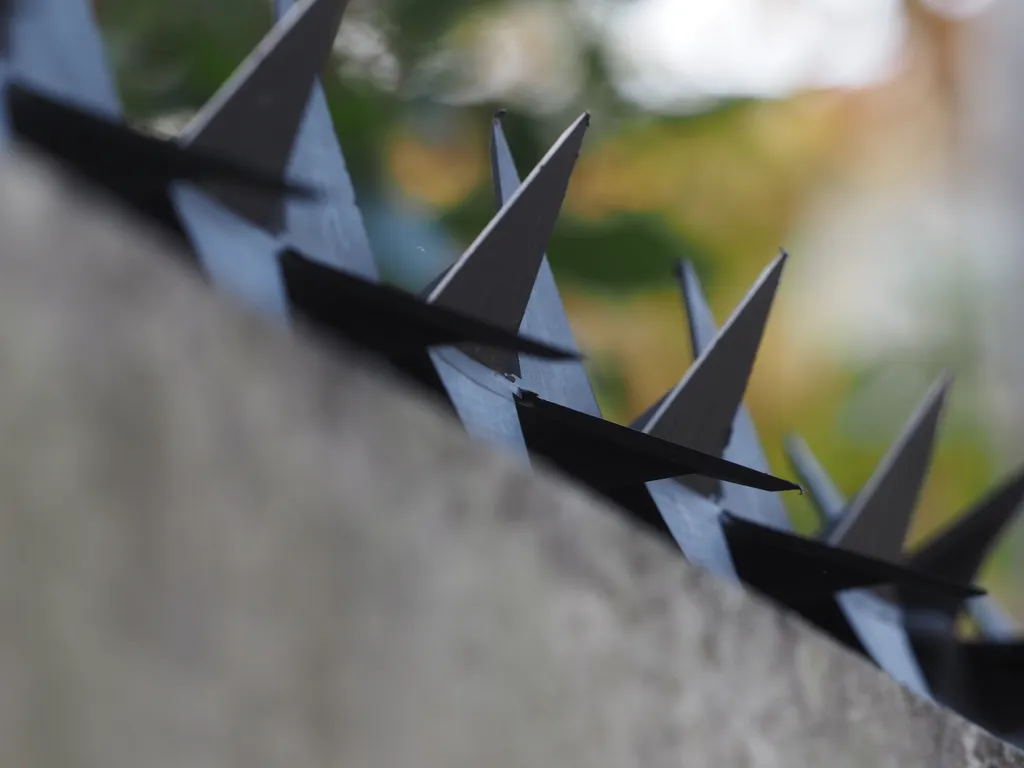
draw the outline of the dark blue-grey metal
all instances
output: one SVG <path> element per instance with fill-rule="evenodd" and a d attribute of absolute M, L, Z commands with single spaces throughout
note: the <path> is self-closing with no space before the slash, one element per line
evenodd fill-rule
<path fill-rule="evenodd" d="M 970 531 L 974 546 L 969 546 L 966 568 L 951 566 L 950 559 L 957 548 L 955 532 L 936 540 L 932 548 L 917 560 L 903 556 L 904 539 L 930 462 L 939 415 L 950 381 L 948 376 L 937 381 L 867 484 L 842 514 L 843 498 L 805 443 L 796 439 L 787 440 L 787 451 L 800 476 L 812 486 L 824 519 L 834 523 L 824 536 L 835 544 L 843 541 L 844 532 L 850 531 L 851 513 L 858 513 L 856 535 L 850 538 L 862 552 L 961 582 L 971 582 L 991 541 L 988 536 L 1005 523 L 1020 499 L 1016 478 L 976 508 L 970 522 L 959 530 Z M 916 605 L 910 613 L 903 605 L 891 601 L 886 594 L 858 590 L 837 596 L 840 609 L 866 653 L 893 677 L 922 694 L 932 695 L 907 628 L 927 624 L 930 630 L 953 634 L 953 617 L 960 602 L 954 598 L 945 601 L 929 596 L 927 612 Z M 931 610 L 936 606 L 945 606 L 945 611 Z"/>
<path fill-rule="evenodd" d="M 797 435 L 788 435 L 784 442 L 784 446 L 787 457 L 802 484 L 807 490 L 814 504 L 822 530 L 828 529 L 836 524 L 846 508 L 847 500 L 815 456 L 803 438 Z"/>
<path fill-rule="evenodd" d="M 188 125 L 178 140 L 185 146 L 201 148 L 280 178 L 286 173 L 317 77 L 328 61 L 347 0 L 301 0 L 280 20 L 223 86 Z M 285 226 L 284 199 L 253 195 L 239 187 L 176 184 L 171 193 L 183 226 L 204 269 L 218 287 L 266 315 L 285 322 L 290 312 L 277 258 Z"/>
<path fill-rule="evenodd" d="M 575 358 L 577 353 L 557 349 L 486 322 L 440 306 L 427 304 L 414 295 L 400 289 L 371 281 L 310 259 L 291 249 L 280 254 L 279 262 L 292 311 L 330 335 L 347 340 L 376 353 L 424 385 L 438 389 L 427 352 L 430 347 L 472 343 L 520 352 L 525 355 L 549 356 L 558 359 Z"/>
<path fill-rule="evenodd" d="M 1024 472 L 1019 472 L 989 494 L 969 511 L 958 516 L 954 524 L 908 556 L 902 558 L 909 567 L 942 576 L 958 583 L 971 583 L 976 579 L 985 557 L 1019 509 L 1024 490 Z M 787 438 L 786 445 L 787 454 L 800 480 L 809 490 L 826 526 L 836 521 L 845 507 L 846 500 L 806 443 L 796 435 Z M 967 600 L 966 606 L 978 626 L 980 634 L 987 639 L 1007 641 L 1019 639 L 1020 630 L 990 596 L 984 595 Z M 954 630 L 954 614 L 958 607 L 956 603 L 942 607 L 941 601 L 929 600 L 929 615 L 906 617 L 896 611 L 891 612 L 894 621 L 906 620 L 915 625 L 925 622 L 932 628 L 941 627 L 951 634 Z"/>
<path fill-rule="evenodd" d="M 703 454 L 695 465 L 696 452 L 689 452 L 686 459 L 676 446 L 610 423 L 593 414 L 542 398 L 509 368 L 519 368 L 518 354 L 495 354 L 488 349 L 447 349 L 432 350 L 436 371 L 460 419 L 472 435 L 502 444 L 525 458 L 530 451 L 544 457 L 568 473 L 617 499 L 616 493 L 626 485 L 642 490 L 646 478 L 662 477 L 675 466 L 681 475 L 694 471 L 775 488 L 794 487 L 787 482 Z M 516 330 L 522 324 L 548 240 L 556 220 L 588 121 L 584 114 L 567 130 L 530 175 L 511 195 L 475 243 L 426 293 L 427 301 Z M 501 196 L 513 186 L 502 182 L 503 163 L 494 164 Z"/>
<path fill-rule="evenodd" d="M 47 154 L 84 180 L 118 198 L 125 206 L 176 235 L 184 237 L 180 219 L 170 198 L 170 188 L 175 180 L 240 184 L 251 189 L 254 194 L 267 194 L 277 198 L 283 194 L 309 194 L 282 181 L 241 166 L 227 159 L 182 146 L 172 140 L 137 131 L 124 122 L 34 91 L 12 80 L 4 89 L 3 98 L 7 109 L 8 127 L 17 140 Z"/>
<path fill-rule="evenodd" d="M 827 541 L 837 546 L 895 562 L 902 560 L 904 542 L 932 457 L 938 422 L 952 379 L 947 373 L 935 382 L 899 437 L 883 459 L 868 482 L 856 495 L 832 530 L 826 534 Z"/>
<path fill-rule="evenodd" d="M 702 338 L 694 338 L 695 361 L 677 385 L 642 420 L 642 431 L 676 443 L 693 447 L 721 456 L 729 442 L 733 423 L 739 409 L 771 304 L 787 257 L 784 251 L 763 273 L 723 327 L 708 341 L 703 335 L 714 326 L 709 313 L 700 311 L 704 296 L 688 297 L 688 311 L 694 305 L 692 326 Z M 727 578 L 739 580 L 721 524 L 725 486 L 701 487 L 688 478 L 686 483 L 671 479 L 648 483 L 647 490 L 687 559 Z M 752 514 L 750 509 L 739 506 L 728 508 L 739 515 Z"/>
<path fill-rule="evenodd" d="M 930 699 L 932 694 L 918 660 L 906 628 L 907 618 L 904 609 L 876 592 L 865 590 L 854 590 L 836 595 L 836 600 L 843 615 L 866 654 L 880 667 L 911 690 Z"/>
<path fill-rule="evenodd" d="M 929 539 L 906 558 L 907 564 L 912 568 L 963 583 L 972 582 L 977 576 L 983 564 L 1018 512 L 1024 499 L 1024 471 L 1018 471 L 987 494 L 947 527 Z M 945 617 L 952 632 L 955 617 L 962 606 L 958 602 L 938 601 L 928 598 L 920 600 L 913 595 L 902 594 L 903 602 L 923 610 L 939 613 Z M 979 600 L 991 600 L 987 596 Z"/>
<path fill-rule="evenodd" d="M 762 274 L 715 338 L 701 353 L 694 363 L 661 403 L 644 425 L 643 432 L 716 455 L 722 455 L 730 440 L 733 421 L 742 401 L 787 256 L 783 251 Z"/>
<path fill-rule="evenodd" d="M 722 456 L 729 439 L 729 431 L 741 401 L 767 314 L 786 257 L 782 253 L 765 271 L 722 329 L 701 350 L 693 364 L 678 384 L 637 422 L 644 433 L 656 435 L 680 444 L 687 444 L 686 440 L 705 441 L 713 455 Z M 700 489 L 671 478 L 647 483 L 647 492 L 687 559 L 733 581 L 740 579 L 722 527 L 722 494 L 706 493 Z M 714 421 L 698 422 L 698 426 L 708 431 L 689 430 L 686 421 L 691 408 L 696 421 L 702 408 L 710 408 L 715 416 Z M 707 314 L 697 312 L 696 322 L 702 332 L 714 326 Z M 726 392 L 719 409 L 715 383 L 721 384 Z M 714 375 L 734 380 L 727 382 L 714 382 Z M 731 510 L 744 515 L 742 509 Z"/>
<path fill-rule="evenodd" d="M 865 486 L 859 492 L 833 527 L 824 533 L 824 539 L 835 545 L 893 562 L 902 562 L 904 540 L 932 455 L 938 421 L 951 380 L 950 376 L 943 376 L 930 388 L 923 401 Z M 897 680 L 922 696 L 931 697 L 932 693 L 919 663 L 906 628 L 907 618 L 903 608 L 875 592 L 857 590 L 838 595 L 836 600 L 851 629 L 868 656 Z"/>
<path fill-rule="evenodd" d="M 680 264 L 678 271 L 687 309 L 695 362 L 680 381 L 654 408 L 643 424 L 644 431 L 762 471 L 769 471 L 768 463 L 760 446 L 753 423 L 742 402 L 775 295 L 788 255 L 784 251 L 768 266 L 719 332 L 715 330 L 714 321 L 692 265 Z M 695 491 L 719 501 L 721 506 L 749 519 L 785 530 L 791 528 L 785 508 L 778 497 L 755 489 L 715 484 L 705 479 L 689 478 L 683 481 Z"/>
<path fill-rule="evenodd" d="M 911 571 L 900 565 L 833 547 L 823 542 L 768 527 L 727 512 L 722 514 L 723 525 L 732 555 L 741 579 L 758 590 L 806 614 L 809 606 L 820 604 L 823 598 L 842 591 L 891 583 L 896 583 L 918 590 L 921 594 L 950 595 L 963 600 L 979 594 L 979 589 L 954 583 L 927 573 Z"/>
<path fill-rule="evenodd" d="M 121 116 L 121 105 L 89 0 L 6 0 L 0 9 L 3 25 L 3 44 L 0 50 L 0 89 L 9 82 L 19 82 L 48 95 L 113 118 Z M 0 147 L 8 142 L 10 134 L 5 101 L 0 100 Z"/>
<path fill-rule="evenodd" d="M 680 265 L 678 276 L 683 291 L 693 354 L 696 360 L 713 341 L 718 332 L 714 318 L 693 264 L 685 261 Z M 723 487 L 723 506 L 760 523 L 785 530 L 791 529 L 790 519 L 781 499 L 773 495 L 732 485 Z M 732 461 L 764 471 L 769 471 L 769 464 L 762 447 L 752 418 L 747 408 L 741 402 L 736 412 L 732 427 L 732 435 L 722 457 Z"/>
<path fill-rule="evenodd" d="M 909 554 L 900 558 L 909 568 L 934 574 L 958 583 L 971 583 L 976 579 L 983 563 L 993 547 L 1020 510 L 1024 494 L 1024 469 L 1014 474 L 980 500 L 969 510 L 957 516 L 955 522 Z M 813 500 L 826 523 L 832 523 L 841 515 L 846 501 L 826 471 L 803 440 L 795 435 L 786 439 L 787 454 L 802 483 L 809 488 Z M 991 639 L 1008 639 L 1017 637 L 1016 627 L 988 595 L 973 598 L 967 606 L 978 622 L 982 635 Z M 943 612 L 951 614 L 954 607 L 950 606 Z M 952 628 L 952 614 L 948 616 L 948 625 Z"/>
<path fill-rule="evenodd" d="M 517 188 L 489 224 L 428 295 L 427 302 L 444 306 L 512 330 L 520 328 L 552 233 L 589 123 L 589 115 L 584 113 L 563 134 L 522 185 Z M 518 356 L 483 348 L 465 349 L 468 356 L 501 373 L 520 374 Z"/>
<path fill-rule="evenodd" d="M 792 483 L 662 439 L 544 400 L 534 393 L 521 390 L 516 398 L 524 434 L 531 452 L 541 455 L 597 490 L 610 493 L 614 499 L 622 489 L 641 488 L 645 481 L 696 474 L 733 482 L 749 484 L 771 491 L 795 490 L 796 486 Z"/>
<path fill-rule="evenodd" d="M 109 66 L 101 34 L 94 18 L 91 1 L 86 0 L 9 0 L 8 39 L 6 62 L 7 75 L 12 79 L 46 95 L 114 119 L 121 117 L 121 106 L 113 75 Z"/>
<path fill-rule="evenodd" d="M 509 198 L 470 248 L 448 269 L 424 299 L 514 330 L 521 325 L 539 268 L 562 203 L 588 123 L 585 113 L 564 132 L 547 154 Z M 501 369 L 518 367 L 518 356 L 484 349 L 446 347 L 430 351 L 435 369 L 461 422 L 472 436 L 502 445 L 525 460 L 528 454 L 514 399 L 520 387 L 515 372 Z"/>
<path fill-rule="evenodd" d="M 178 138 L 181 142 L 233 160 L 278 178 L 285 175 L 314 84 L 329 57 L 348 0 L 302 0 L 286 13 L 218 91 L 198 112 Z M 244 189 L 207 186 L 207 190 L 229 209 L 263 230 L 277 233 L 283 229 L 284 201 L 246 195 Z"/>
<path fill-rule="evenodd" d="M 588 376 L 582 363 L 564 362 L 552 362 L 538 358 L 520 356 L 519 371 L 524 386 L 548 400 L 600 418 L 601 413 Z M 535 283 L 520 326 L 521 333 L 564 349 L 579 350 L 546 254 L 541 260 Z M 502 111 L 494 116 L 492 124 L 491 152 L 492 174 L 498 206 L 503 207 L 520 186 L 520 177 L 501 125 Z"/>
<path fill-rule="evenodd" d="M 289 199 L 285 205 L 286 230 L 283 236 L 284 244 L 294 248 L 311 258 L 371 280 L 378 279 L 378 271 L 352 184 L 330 114 L 322 85 L 317 81 L 312 88 L 287 170 L 287 177 L 319 191 L 318 200 Z M 279 20 L 293 6 L 293 0 L 275 0 L 274 8 Z"/>

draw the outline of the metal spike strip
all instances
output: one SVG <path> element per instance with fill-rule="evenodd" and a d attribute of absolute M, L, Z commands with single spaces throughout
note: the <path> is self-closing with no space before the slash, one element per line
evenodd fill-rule
<path fill-rule="evenodd" d="M 871 596 L 851 594 L 848 590 L 887 580 L 909 586 L 922 575 L 905 569 L 882 576 L 885 567 L 871 553 L 860 553 L 866 560 L 848 559 L 857 553 L 834 547 L 814 548 L 810 543 L 782 530 L 770 533 L 762 530 L 752 547 L 754 521 L 743 521 L 742 514 L 722 515 L 728 508 L 713 489 L 683 488 L 679 484 L 661 483 L 652 492 L 663 513 L 680 519 L 678 540 L 688 557 L 725 576 L 739 578 L 759 590 L 788 605 L 858 650 L 875 649 L 868 654 L 898 679 L 920 692 L 928 694 L 901 625 L 896 620 L 880 621 L 884 605 L 865 603 Z M 683 280 L 694 348 L 702 350 L 696 362 L 677 387 L 660 401 L 644 421 L 644 430 L 656 429 L 662 419 L 685 400 L 679 395 L 689 395 L 687 410 L 701 415 L 704 434 L 718 440 L 715 450 L 723 450 L 741 405 L 742 396 L 763 331 L 785 255 L 769 267 L 720 332 L 708 341 L 715 327 L 694 279 Z M 702 376 L 702 366 L 729 372 L 734 378 L 731 389 L 708 387 Z M 752 429 L 741 437 L 738 447 L 754 458 L 761 452 Z M 943 589 L 957 601 L 965 595 L 950 584 L 942 587 L 933 583 L 928 588 L 929 593 Z M 684 434 L 689 422 L 678 416 L 676 434 Z M 702 510 L 699 517 L 692 512 L 696 507 Z"/>
<path fill-rule="evenodd" d="M 968 601 L 965 609 L 974 617 L 983 641 L 965 646 L 956 636 L 956 619 L 965 607 L 960 601 L 923 595 L 905 586 L 894 594 L 861 596 L 884 604 L 890 615 L 887 630 L 892 635 L 897 619 L 903 625 L 901 646 L 909 647 L 923 685 L 938 700 L 1015 743 L 1024 744 L 1024 716 L 1006 726 L 1008 716 L 998 695 L 987 696 L 986 665 L 1010 652 L 997 649 L 997 644 L 1014 645 L 1021 639 L 1015 628 L 989 596 L 976 597 Z M 903 553 L 903 536 L 898 542 L 896 558 L 918 570 L 966 582 L 974 580 L 988 554 L 1014 518 L 1024 500 L 1024 470 L 1017 471 L 955 521 L 908 555 Z M 930 453 L 934 438 L 935 400 L 942 397 L 940 382 L 929 394 L 875 473 L 873 488 L 897 487 L 886 475 L 906 463 L 902 453 Z M 848 505 L 805 443 L 797 437 L 787 441 L 787 452 L 799 475 L 806 480 L 814 479 L 818 498 L 823 500 L 822 516 L 836 531 Z M 905 521 L 910 519 L 919 489 L 897 488 L 892 498 L 882 500 L 886 513 Z M 923 483 L 926 466 L 913 474 L 919 487 Z M 889 540 L 881 545 L 892 551 L 893 543 Z M 885 660 L 875 657 L 876 662 L 886 668 Z M 924 442 L 919 438 L 922 432 L 929 434 Z M 971 672 L 970 666 L 977 666 L 978 673 Z M 909 502 L 909 509 L 897 506 Z"/>
<path fill-rule="evenodd" d="M 767 269 L 725 325 L 718 330 L 691 264 L 678 268 L 696 363 L 630 429 L 602 419 L 545 254 L 590 117 L 585 114 L 572 124 L 522 183 L 497 114 L 492 127 L 492 170 L 499 211 L 473 244 L 418 297 L 381 284 L 318 76 L 327 63 L 344 11 L 346 0 L 275 0 L 276 26 L 178 138 L 161 140 L 127 126 L 87 0 L 1 0 L 0 5 L 0 147 L 18 141 L 44 152 L 141 215 L 183 237 L 201 271 L 221 290 L 279 323 L 302 319 L 329 336 L 365 347 L 446 399 L 469 433 L 528 459 L 544 460 L 617 502 L 626 514 L 674 541 L 690 561 L 752 587 L 805 616 L 915 690 L 934 697 L 1004 737 L 1020 742 L 1024 727 L 1014 696 L 1024 671 L 1024 642 L 993 601 L 967 586 L 1024 497 L 1024 471 L 1012 477 L 943 532 L 907 556 L 902 544 L 930 461 L 948 378 L 938 382 L 869 482 L 848 504 L 803 441 L 788 439 L 786 451 L 820 511 L 823 532 L 816 540 L 794 535 L 777 491 L 798 487 L 769 474 L 767 460 L 742 400 L 786 258 L 783 252 Z M 984 639 L 967 643 L 955 637 L 954 621 L 965 609 L 975 619 Z"/>

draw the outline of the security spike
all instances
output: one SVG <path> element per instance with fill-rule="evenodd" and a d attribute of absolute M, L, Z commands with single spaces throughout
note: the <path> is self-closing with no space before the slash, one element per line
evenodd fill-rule
<path fill-rule="evenodd" d="M 121 118 L 122 109 L 113 74 L 109 66 L 100 31 L 95 21 L 92 3 L 87 0 L 7 0 L 4 8 L 6 47 L 6 78 L 0 75 L 0 84 L 9 81 L 19 83 L 47 96 L 112 119 Z"/>
<path fill-rule="evenodd" d="M 378 280 L 378 271 L 343 153 L 336 134 L 323 87 L 317 79 L 313 86 L 293 150 L 286 177 L 303 183 L 321 192 L 317 200 L 286 200 L 285 216 L 288 227 L 284 237 L 286 244 L 314 259 L 372 280 Z M 281 20 L 293 5 L 293 0 L 274 0 L 276 19 Z"/>
<path fill-rule="evenodd" d="M 499 210 L 507 204 L 521 185 L 521 179 L 502 127 L 502 119 L 505 114 L 505 110 L 500 110 L 493 115 L 492 122 L 490 153 L 492 172 L 492 180 L 495 190 L 495 196 Z"/>
<path fill-rule="evenodd" d="M 197 147 L 276 177 L 284 177 L 314 84 L 329 57 L 348 0 L 301 0 L 271 30 L 222 87 L 200 110 L 178 138 L 184 145 Z M 283 201 L 246 195 L 243 189 L 212 186 L 208 190 L 232 211 L 265 230 L 277 232 L 283 228 Z"/>
<path fill-rule="evenodd" d="M 807 490 L 820 517 L 821 528 L 826 529 L 838 522 L 846 506 L 847 500 L 835 484 L 803 438 L 794 434 L 785 437 L 784 446 L 787 457 L 801 483 Z"/>
<path fill-rule="evenodd" d="M 828 536 L 828 541 L 837 546 L 895 562 L 902 561 L 904 540 L 931 460 L 938 422 L 952 378 L 945 374 L 931 387 L 921 404 L 871 478 L 850 503 L 842 518 Z"/>
<path fill-rule="evenodd" d="M 743 484 L 769 491 L 797 490 L 798 486 L 788 481 L 747 468 L 687 447 L 681 446 L 545 400 L 530 392 L 520 391 L 516 400 L 528 445 L 532 451 L 547 458 L 569 474 L 600 490 L 621 488 L 659 479 L 694 474 L 709 476 L 723 481 Z"/>
<path fill-rule="evenodd" d="M 902 584 L 942 596 L 952 596 L 961 599 L 977 595 L 982 591 L 976 588 L 953 583 L 938 576 L 917 571 L 877 558 L 830 546 L 825 543 L 776 530 L 723 512 L 723 525 L 740 577 L 751 586 L 788 605 L 819 599 L 824 594 L 887 584 Z"/>
<path fill-rule="evenodd" d="M 601 415 L 593 389 L 584 367 L 581 363 L 552 363 L 539 358 L 528 358 L 518 360 L 518 371 L 514 370 L 508 372 L 521 375 L 524 381 L 541 396 L 595 416 Z M 578 349 L 547 255 L 544 255 L 520 326 L 520 332 L 567 349 Z M 503 110 L 493 117 L 491 145 L 492 175 L 499 210 L 511 199 L 520 185 L 520 178 L 502 127 Z"/>
<path fill-rule="evenodd" d="M 967 610 L 977 626 L 979 633 L 984 639 L 1001 642 L 1020 640 L 1022 636 L 1021 628 L 988 595 L 967 601 Z"/>
<path fill-rule="evenodd" d="M 952 524 L 934 536 L 907 558 L 908 566 L 963 582 L 973 581 L 977 576 L 981 566 L 998 539 L 1016 514 L 1024 497 L 1024 470 L 1020 470 L 963 514 Z M 952 632 L 956 615 L 963 606 L 961 600 L 937 600 L 927 595 L 922 595 L 911 589 L 900 589 L 899 594 L 901 602 L 918 613 L 923 612 L 930 615 L 932 621 L 944 621 Z"/>
<path fill-rule="evenodd" d="M 448 307 L 493 323 L 509 330 L 519 329 L 547 246 L 558 215 L 590 119 L 586 112 L 569 127 L 500 211 L 428 296 L 428 302 Z M 487 350 L 470 350 L 470 356 L 501 372 L 516 373 L 517 359 L 508 355 L 497 355 Z"/>
<path fill-rule="evenodd" d="M 319 70 L 325 66 L 346 4 L 345 0 L 303 0 L 284 15 L 211 100 L 200 111 L 178 139 L 181 144 L 225 157 L 278 178 L 287 174 L 303 126 L 309 122 L 307 110 Z M 216 184 L 174 185 L 171 194 L 177 213 L 205 274 L 221 289 L 267 317 L 283 323 L 288 321 L 290 310 L 277 259 L 282 240 L 289 241 L 294 215 L 286 221 L 286 206 L 295 206 L 295 200 L 254 194 L 245 188 Z M 321 217 L 314 222 L 315 231 L 323 232 L 323 216 L 333 216 L 329 209 L 334 200 L 319 198 L 307 203 Z M 332 256 L 333 250 L 321 247 L 319 252 Z"/>
<path fill-rule="evenodd" d="M 859 647 L 866 656 L 896 680 L 922 697 L 932 699 L 932 692 L 907 630 L 907 618 L 902 607 L 888 600 L 881 594 L 882 590 L 855 590 L 835 595 L 835 603 L 856 639 Z"/>
<path fill-rule="evenodd" d="M 693 358 L 697 360 L 718 335 L 719 330 L 704 293 L 696 269 L 691 261 L 679 261 L 676 265 L 676 278 L 682 290 L 686 312 Z"/>
<path fill-rule="evenodd" d="M 694 357 L 698 358 L 712 342 L 719 332 L 695 269 L 690 262 L 681 262 L 677 267 L 677 276 L 683 293 Z M 722 488 L 722 505 L 751 520 L 783 530 L 792 530 L 789 517 L 781 499 L 776 496 L 733 485 L 727 485 Z M 769 471 L 769 464 L 762 447 L 752 417 L 742 402 L 733 420 L 731 437 L 723 455 L 726 459 L 763 471 Z"/>
<path fill-rule="evenodd" d="M 907 559 L 908 566 L 930 573 L 959 581 L 967 582 L 976 578 L 981 566 L 998 539 L 1018 512 L 1024 499 L 1024 469 L 1020 469 L 978 502 L 968 511 L 959 516 L 955 522 L 931 538 L 913 552 Z"/>
<path fill-rule="evenodd" d="M 716 455 L 722 455 L 729 441 L 733 421 L 744 395 L 787 255 L 783 251 L 764 272 L 712 342 L 689 369 L 644 427 L 646 433 Z"/>
<path fill-rule="evenodd" d="M 760 444 L 752 419 L 742 403 L 744 394 L 787 256 L 782 250 L 778 257 L 762 274 L 722 329 L 718 331 L 694 269 L 688 263 L 679 263 L 677 273 L 685 302 L 696 361 L 676 387 L 652 410 L 637 420 L 644 430 L 681 444 L 690 445 L 762 471 L 768 471 L 768 463 Z M 719 485 L 702 478 L 688 478 L 682 481 L 704 495 L 719 498 L 723 506 L 753 520 L 784 530 L 791 528 L 787 513 L 779 498 L 749 489 Z"/>
<path fill-rule="evenodd" d="M 293 312 L 330 334 L 342 338 L 378 353 L 401 367 L 413 358 L 424 359 L 428 347 L 471 343 L 509 349 L 527 354 L 559 359 L 573 359 L 577 353 L 557 349 L 445 307 L 426 304 L 413 295 L 392 287 L 372 282 L 318 263 L 290 249 L 280 255 L 281 272 Z"/>
<path fill-rule="evenodd" d="M 133 210 L 179 234 L 183 233 L 181 223 L 170 199 L 171 181 L 231 183 L 274 199 L 286 194 L 310 196 L 312 192 L 206 152 L 181 146 L 175 142 L 140 133 L 123 123 L 35 92 L 12 82 L 6 88 L 5 99 L 11 131 L 16 138 L 55 158 L 81 177 L 104 188 Z"/>

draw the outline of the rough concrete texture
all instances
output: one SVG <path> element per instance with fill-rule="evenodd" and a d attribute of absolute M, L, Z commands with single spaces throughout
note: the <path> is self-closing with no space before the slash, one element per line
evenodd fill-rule
<path fill-rule="evenodd" d="M 870 767 L 1024 766 L 1023 758 L 963 721 L 915 700 L 880 673 L 766 604 L 706 577 L 578 489 L 472 443 L 441 413 L 348 355 L 267 327 L 215 296 L 165 254 L 169 246 L 135 230 L 23 158 L 0 167 L 0 670 L 0 765 L 24 768 L 472 768 L 645 766 Z"/>

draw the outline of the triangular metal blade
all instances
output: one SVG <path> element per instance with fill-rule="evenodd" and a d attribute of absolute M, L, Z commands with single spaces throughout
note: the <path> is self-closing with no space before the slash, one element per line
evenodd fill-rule
<path fill-rule="evenodd" d="M 281 270 L 292 310 L 321 328 L 393 359 L 411 355 L 422 355 L 428 347 L 471 343 L 509 349 L 527 354 L 559 359 L 574 359 L 577 353 L 557 349 L 478 319 L 441 306 L 427 304 L 412 294 L 320 264 L 290 249 L 280 255 Z"/>
<path fill-rule="evenodd" d="M 521 376 L 528 386 L 543 397 L 595 416 L 601 415 L 591 383 L 583 365 L 579 363 L 552 363 L 536 357 L 518 360 L 518 370 L 507 371 Z M 520 327 L 520 332 L 562 348 L 579 350 L 576 342 L 548 258 L 544 255 Z M 499 210 L 513 197 L 521 182 L 512 154 L 502 127 L 503 111 L 498 111 L 492 122 L 491 151 L 492 175 Z M 509 361 L 509 368 L 516 361 Z"/>
<path fill-rule="evenodd" d="M 852 589 L 889 584 L 906 584 L 941 595 L 953 595 L 961 599 L 981 593 L 979 589 L 960 585 L 889 562 L 767 527 L 728 513 L 723 513 L 723 525 L 738 573 L 745 582 L 788 605 L 817 600 L 823 595 Z"/>
<path fill-rule="evenodd" d="M 302 183 L 321 192 L 316 201 L 289 199 L 286 203 L 287 231 L 284 236 L 285 243 L 312 258 L 372 280 L 378 280 L 378 271 L 362 216 L 322 85 L 318 82 L 314 83 L 285 177 Z M 274 8 L 278 21 L 293 7 L 293 0 L 275 0 Z"/>
<path fill-rule="evenodd" d="M 790 435 L 785 438 L 784 446 L 787 457 L 801 483 L 807 490 L 820 517 L 821 528 L 825 529 L 834 524 L 840 519 L 846 506 L 846 499 L 803 439 L 797 435 Z"/>
<path fill-rule="evenodd" d="M 571 475 L 600 490 L 628 487 L 663 478 L 694 474 L 705 475 L 770 491 L 797 490 L 796 484 L 613 423 L 542 399 L 530 392 L 520 391 L 516 399 L 525 438 L 531 451 L 548 459 Z"/>
<path fill-rule="evenodd" d="M 104 188 L 137 212 L 181 234 L 181 224 L 169 197 L 171 181 L 212 182 L 242 186 L 254 194 L 263 194 L 275 199 L 285 194 L 312 195 L 310 191 L 197 149 L 182 147 L 175 142 L 140 133 L 118 121 L 113 121 L 94 112 L 58 101 L 11 82 L 4 93 L 11 130 L 15 137 L 48 154 L 85 179 Z"/>
<path fill-rule="evenodd" d="M 494 114 L 492 121 L 490 152 L 492 175 L 492 181 L 499 210 L 509 202 L 521 185 L 521 179 L 502 127 L 502 120 L 506 113 L 506 110 L 500 110 Z"/>
<path fill-rule="evenodd" d="M 113 119 L 119 118 L 122 112 L 114 78 L 108 63 L 100 31 L 95 21 L 91 2 L 87 0 L 7 0 L 7 24 L 6 73 L 12 81 L 23 84 L 35 91 Z"/>
<path fill-rule="evenodd" d="M 644 431 L 648 434 L 718 456 L 722 455 L 728 443 L 734 417 L 741 404 L 787 255 L 783 251 L 764 272 L 713 341 L 698 358 L 645 425 Z"/>
<path fill-rule="evenodd" d="M 676 264 L 676 277 L 683 293 L 692 352 L 694 360 L 698 359 L 718 335 L 719 330 L 704 293 L 694 265 L 688 261 L 681 261 Z"/>
<path fill-rule="evenodd" d="M 589 115 L 584 114 L 569 127 L 501 210 L 448 272 L 428 297 L 428 302 L 451 308 L 511 330 L 518 329 L 521 325 L 545 250 L 558 216 L 589 120 Z M 482 350 L 473 350 L 471 356 L 498 370 L 516 366 L 516 359 Z"/>
<path fill-rule="evenodd" d="M 1015 473 L 973 506 L 969 511 L 959 516 L 956 521 L 921 545 L 907 559 L 907 566 L 958 581 L 969 582 L 976 578 L 981 566 L 1001 535 L 1020 509 L 1024 496 L 1024 468 Z"/>
<path fill-rule="evenodd" d="M 201 109 L 179 137 L 182 144 L 199 148 L 211 154 L 227 158 L 276 178 L 285 174 L 314 83 L 328 61 L 347 0 L 301 0 L 271 30 L 222 87 Z M 284 227 L 283 201 L 248 195 L 244 189 L 212 186 L 207 189 L 232 211 L 265 230 L 277 232 Z"/>
<path fill-rule="evenodd" d="M 907 631 L 907 618 L 901 606 L 882 597 L 881 592 L 892 591 L 890 587 L 871 590 L 853 590 L 836 595 L 835 600 L 841 613 L 863 652 L 877 665 L 910 690 L 925 698 L 932 698 L 930 687 L 922 669 Z"/>
<path fill-rule="evenodd" d="M 698 481 L 698 490 L 717 498 L 722 507 L 735 511 L 748 519 L 783 530 L 791 530 L 792 526 L 782 499 L 775 495 L 733 485 L 725 485 L 720 488 L 710 487 L 703 481 Z M 689 262 L 678 262 L 676 272 L 683 295 L 693 355 L 697 361 L 718 335 L 719 331 L 694 266 Z M 731 427 L 731 435 L 722 457 L 761 471 L 769 471 L 769 463 L 761 445 L 750 412 L 741 404 L 737 411 Z M 653 412 L 640 418 L 646 423 Z"/>
<path fill-rule="evenodd" d="M 952 379 L 946 374 L 934 384 L 896 442 L 890 449 L 868 482 L 855 497 L 838 523 L 828 536 L 828 543 L 866 555 L 897 562 L 903 560 L 903 543 L 931 461 L 939 417 Z"/>

